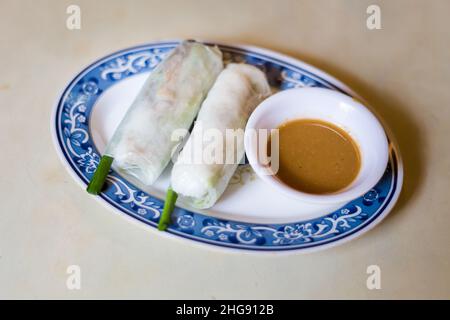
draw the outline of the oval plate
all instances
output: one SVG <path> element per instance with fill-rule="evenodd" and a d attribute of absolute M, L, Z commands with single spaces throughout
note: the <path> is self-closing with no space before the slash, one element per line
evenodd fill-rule
<path fill-rule="evenodd" d="M 348 203 L 325 207 L 312 206 L 296 202 L 274 192 L 257 179 L 248 166 L 240 166 L 225 194 L 210 211 L 195 211 L 177 206 L 173 214 L 173 223 L 165 233 L 217 247 L 263 252 L 286 251 L 308 251 L 326 248 L 348 241 L 369 230 L 377 224 L 389 213 L 399 196 L 403 178 L 403 168 L 398 150 L 388 132 L 390 143 L 390 160 L 384 175 L 374 188 L 361 197 Z M 92 176 L 105 145 L 147 75 L 179 41 L 152 43 L 123 50 L 98 60 L 83 70 L 65 87 L 55 106 L 51 121 L 52 132 L 57 151 L 69 172 L 85 187 Z M 298 60 L 264 49 L 249 46 L 217 44 L 224 54 L 224 61 L 243 62 L 255 65 L 265 72 L 274 90 L 283 90 L 295 87 L 324 87 L 356 97 L 353 91 L 337 80 L 323 72 Z M 155 229 L 163 207 L 163 193 L 168 184 L 168 168 L 153 188 L 140 188 L 111 170 L 108 180 L 108 185 L 98 198 L 115 210 Z"/>

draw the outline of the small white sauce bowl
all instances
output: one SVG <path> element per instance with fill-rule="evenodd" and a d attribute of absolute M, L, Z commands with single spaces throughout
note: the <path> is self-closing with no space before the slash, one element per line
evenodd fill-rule
<path fill-rule="evenodd" d="M 287 195 L 302 201 L 313 203 L 337 203 L 351 201 L 373 188 L 383 175 L 387 166 L 389 155 L 388 141 L 384 129 L 378 120 L 369 109 L 351 97 L 333 90 L 318 88 L 299 88 L 286 90 L 275 94 L 262 102 L 251 115 L 248 121 L 245 132 L 245 151 L 250 164 L 258 176 L 267 183 Z M 270 129 L 275 129 L 287 121 L 298 119 L 315 119 L 329 122 L 343 129 L 351 136 L 358 146 L 361 159 L 361 166 L 358 174 L 352 183 L 345 188 L 334 193 L 324 194 L 312 194 L 299 191 L 285 184 L 274 175 L 267 175 L 267 167 L 258 161 L 258 135 L 248 134 L 253 130 L 268 129 L 266 137 L 270 134 Z"/>

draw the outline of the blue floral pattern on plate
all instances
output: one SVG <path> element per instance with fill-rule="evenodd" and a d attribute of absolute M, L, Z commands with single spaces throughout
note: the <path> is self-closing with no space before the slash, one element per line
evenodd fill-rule
<path fill-rule="evenodd" d="M 361 197 L 350 202 L 337 211 L 325 214 L 319 218 L 283 224 L 258 224 L 220 219 L 179 208 L 175 209 L 168 232 L 183 237 L 213 245 L 240 249 L 268 251 L 309 249 L 315 247 L 341 241 L 367 228 L 384 213 L 398 191 L 398 158 L 393 148 L 390 160 L 384 175 L 374 188 Z M 112 85 L 128 77 L 152 70 L 177 44 L 177 42 L 164 42 L 145 45 L 124 50 L 101 59 L 85 69 L 66 87 L 56 107 L 54 123 L 58 147 L 76 175 L 86 184 L 92 176 L 99 162 L 100 155 L 96 149 L 89 131 L 89 116 L 98 97 Z M 219 45 L 224 54 L 224 61 L 244 62 L 255 65 L 265 72 L 271 85 L 278 90 L 308 86 L 329 88 L 349 94 L 319 75 L 298 65 L 244 48 Z M 100 197 L 118 210 L 148 225 L 155 227 L 159 219 L 163 205 L 162 201 L 140 190 L 112 170 L 107 178 L 108 186 Z"/>

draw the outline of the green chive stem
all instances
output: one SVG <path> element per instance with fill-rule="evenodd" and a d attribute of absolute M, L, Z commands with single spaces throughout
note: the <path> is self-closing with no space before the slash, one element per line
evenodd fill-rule
<path fill-rule="evenodd" d="M 175 205 L 178 195 L 175 191 L 174 192 L 170 186 L 167 191 L 163 211 L 160 218 L 158 226 L 158 230 L 162 231 L 166 230 L 171 220 L 171 215 L 175 207 Z"/>
<path fill-rule="evenodd" d="M 94 174 L 89 183 L 86 189 L 87 192 L 94 195 L 98 195 L 101 191 L 105 182 L 106 178 L 108 174 L 113 161 L 113 157 L 107 155 L 103 155 L 101 158 L 99 163 Z"/>

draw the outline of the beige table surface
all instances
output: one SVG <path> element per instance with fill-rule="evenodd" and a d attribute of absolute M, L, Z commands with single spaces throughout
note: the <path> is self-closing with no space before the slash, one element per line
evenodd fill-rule
<path fill-rule="evenodd" d="M 328 1 L 244 1 L 114 1 L 0 1 L 0 153 L 0 298 L 405 298 L 450 298 L 450 41 L 450 1 L 378 1 L 374 0 Z M 406 168 L 404 189 L 398 204 L 385 221 L 361 238 L 333 249 L 304 255 L 262 256 L 219 252 L 193 246 L 188 242 L 168 240 L 126 221 L 88 196 L 66 171 L 56 155 L 50 132 L 50 116 L 54 101 L 68 80 L 85 65 L 102 56 L 119 49 L 155 40 L 174 38 L 198 38 L 257 45 L 286 53 L 319 67 L 343 80 L 369 101 L 386 120 L 400 143 Z M 66 7 L 71 4 L 80 4 L 82 15 L 81 30 L 69 31 L 66 27 Z M 366 6 L 376 3 L 381 7 L 382 30 L 366 29 Z M 366 267 L 373 264 L 380 266 L 382 289 L 369 291 L 366 286 Z M 80 265 L 82 273 L 81 290 L 68 290 L 66 286 L 68 265 Z"/>

